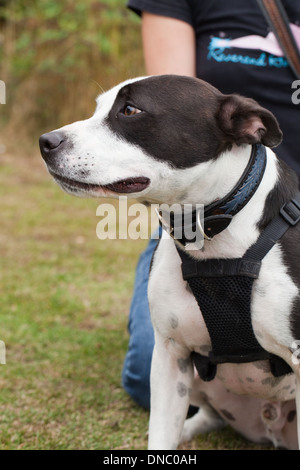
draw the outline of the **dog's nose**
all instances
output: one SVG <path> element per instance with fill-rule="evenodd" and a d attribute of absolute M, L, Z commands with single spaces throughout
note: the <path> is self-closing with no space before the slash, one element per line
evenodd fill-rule
<path fill-rule="evenodd" d="M 64 141 L 64 136 L 61 132 L 55 131 L 48 133 L 42 135 L 39 139 L 39 143 L 41 152 L 43 157 L 47 157 L 52 150 L 56 150 Z"/>

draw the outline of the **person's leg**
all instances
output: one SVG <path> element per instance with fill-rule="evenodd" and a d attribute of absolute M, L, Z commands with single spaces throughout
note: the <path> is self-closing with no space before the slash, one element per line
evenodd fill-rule
<path fill-rule="evenodd" d="M 130 311 L 128 328 L 130 336 L 128 351 L 126 355 L 123 368 L 122 379 L 123 387 L 132 398 L 142 407 L 148 409 L 150 408 L 150 373 L 151 361 L 154 343 L 154 335 L 150 317 L 147 292 L 149 275 L 149 269 L 154 250 L 158 243 L 157 239 L 151 238 L 146 249 L 141 255 L 137 266 L 134 290 Z"/>

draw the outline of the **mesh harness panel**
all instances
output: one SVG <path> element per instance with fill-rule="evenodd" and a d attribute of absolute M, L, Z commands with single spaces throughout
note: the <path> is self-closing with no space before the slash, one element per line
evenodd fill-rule
<path fill-rule="evenodd" d="M 246 355 L 254 355 L 261 350 L 253 333 L 250 318 L 250 306 L 253 280 L 249 277 L 238 275 L 219 277 L 206 277 L 202 275 L 201 277 L 190 279 L 189 284 L 196 299 L 204 314 L 209 331 L 213 331 L 212 338 L 212 346 L 214 353 L 214 360 L 218 358 L 223 361 L 233 358 L 237 362 Z M 226 325 L 226 334 L 224 334 L 224 330 L 223 321 Z M 212 316 L 206 312 L 213 312 Z M 240 351 L 236 357 L 236 350 Z M 244 334 L 239 334 L 242 330 Z"/>
<path fill-rule="evenodd" d="M 300 218 L 300 194 L 298 193 L 293 200 L 286 204 L 280 211 L 280 215 L 271 222 L 242 258 L 234 259 L 211 259 L 198 261 L 192 258 L 184 251 L 177 247 L 178 252 L 181 258 L 183 279 L 187 281 L 200 308 L 211 339 L 212 349 L 208 357 L 192 352 L 192 358 L 201 378 L 206 381 L 212 380 L 215 376 L 218 363 L 242 363 L 265 359 L 269 359 L 271 371 L 275 377 L 290 373 L 292 369 L 281 358 L 268 352 L 261 347 L 254 334 L 251 319 L 251 302 L 253 283 L 258 277 L 261 265 L 261 261 L 272 247 L 281 237 L 290 226 L 296 225 Z"/>

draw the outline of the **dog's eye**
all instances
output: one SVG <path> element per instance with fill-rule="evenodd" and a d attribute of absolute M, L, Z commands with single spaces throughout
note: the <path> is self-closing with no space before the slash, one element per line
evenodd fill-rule
<path fill-rule="evenodd" d="M 124 109 L 123 110 L 123 114 L 126 116 L 131 116 L 135 115 L 142 112 L 141 111 L 141 110 L 131 105 L 126 105 Z"/>

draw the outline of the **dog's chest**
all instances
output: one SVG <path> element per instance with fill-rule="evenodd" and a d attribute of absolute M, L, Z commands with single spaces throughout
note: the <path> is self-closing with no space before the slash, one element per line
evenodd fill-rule
<path fill-rule="evenodd" d="M 189 351 L 194 351 L 206 356 L 212 348 L 209 334 L 197 302 L 181 275 L 180 262 L 172 250 L 171 245 L 166 244 L 159 251 L 154 264 L 153 275 L 150 279 L 149 292 L 150 308 L 155 329 L 161 334 L 174 350 L 185 348 Z M 268 361 L 256 361 L 251 363 L 239 364 L 220 364 L 217 369 L 217 379 L 221 381 L 228 390 L 238 394 L 248 394 L 273 400 L 288 400 L 294 398 L 295 388 L 295 379 L 292 375 L 275 378 L 271 373 Z M 293 284 L 289 285 L 282 270 L 266 265 L 263 274 L 262 279 L 255 287 L 254 311 L 257 312 L 253 324 L 255 330 L 264 343 L 262 347 L 269 347 L 270 343 L 276 338 L 276 330 L 278 331 L 274 309 L 270 308 L 270 295 L 266 287 L 274 282 L 273 276 L 277 276 L 276 284 L 278 289 L 282 288 L 285 293 L 284 297 L 277 290 L 276 295 L 280 297 L 274 300 L 278 310 L 286 311 L 287 304 L 286 299 L 289 294 L 290 299 L 295 294 Z M 281 318 L 281 334 L 285 327 L 284 318 Z M 275 258 L 270 261 L 275 266 Z M 264 311 L 264 317 L 260 313 Z"/>

